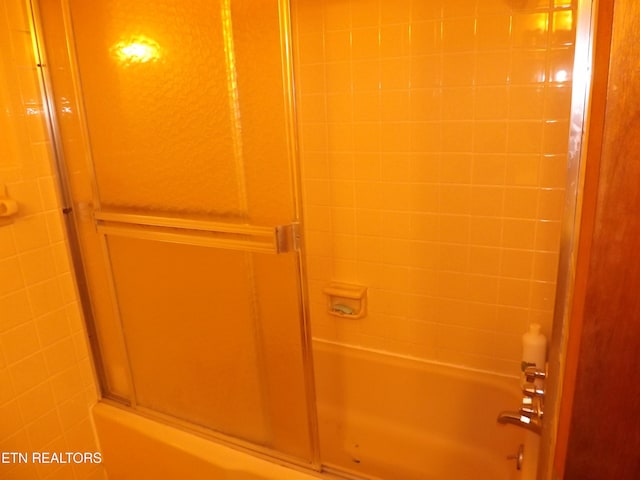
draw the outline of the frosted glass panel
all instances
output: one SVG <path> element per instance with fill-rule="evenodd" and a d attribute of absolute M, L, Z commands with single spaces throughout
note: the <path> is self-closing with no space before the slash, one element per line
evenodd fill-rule
<path fill-rule="evenodd" d="M 102 379 L 106 397 L 115 398 L 114 378 L 129 387 L 120 394 L 136 408 L 143 408 L 309 461 L 312 457 L 309 406 L 301 317 L 299 251 L 282 253 L 283 237 L 275 237 L 275 226 L 295 222 L 297 197 L 294 191 L 292 117 L 281 18 L 284 12 L 279 1 L 181 0 L 41 0 L 58 8 L 68 4 L 71 24 L 56 19 L 57 27 L 66 33 L 77 68 L 78 81 L 67 72 L 66 64 L 57 57 L 68 50 L 50 47 L 56 102 L 66 128 L 74 118 L 75 145 L 64 144 L 71 178 L 82 178 L 84 195 L 74 191 L 74 204 L 94 205 L 95 213 L 80 218 L 84 260 L 90 284 L 95 326 L 107 377 Z M 75 106 L 67 93 L 72 84 L 78 91 L 83 109 Z M 77 113 L 83 113 L 86 133 L 80 125 Z"/>
<path fill-rule="evenodd" d="M 124 333 L 129 353 L 138 404 L 171 415 L 229 434 L 236 435 L 260 443 L 266 443 L 267 438 L 261 370 L 255 300 L 248 263 L 250 259 L 246 253 L 111 237 L 109 247 Z"/>
<path fill-rule="evenodd" d="M 127 346 L 138 405 L 230 435 L 241 438 L 303 458 L 309 458 L 310 451 L 298 306 L 297 255 L 257 254 L 109 236 L 108 243 L 124 334 Z"/>
<path fill-rule="evenodd" d="M 97 186 L 102 206 L 197 214 L 242 219 L 253 223 L 270 224 L 288 222 L 292 216 L 291 180 L 283 72 L 278 1 L 240 2 L 205 0 L 185 2 L 178 0 L 143 1 L 109 0 L 90 2 L 70 0 L 80 77 L 83 90 Z"/>
<path fill-rule="evenodd" d="M 242 168 L 234 136 L 234 105 L 229 93 L 234 87 L 223 30 L 223 17 L 220 3 L 209 0 L 160 0 L 146 1 L 112 0 L 91 1 L 71 0 L 70 4 L 76 41 L 77 57 L 83 91 L 97 183 L 103 206 L 134 207 L 168 211 L 185 211 L 235 216 L 241 215 L 243 208 Z"/>
<path fill-rule="evenodd" d="M 278 29 L 278 9 L 274 7 L 276 2 L 232 1 L 231 7 L 238 88 L 241 93 L 238 98 L 242 121 L 242 149 L 245 168 L 244 172 L 247 189 L 247 207 L 254 222 L 270 224 L 282 222 L 292 218 L 291 177 L 289 171 L 286 123 L 287 119 L 283 107 L 283 76 L 280 47 L 280 33 Z"/>

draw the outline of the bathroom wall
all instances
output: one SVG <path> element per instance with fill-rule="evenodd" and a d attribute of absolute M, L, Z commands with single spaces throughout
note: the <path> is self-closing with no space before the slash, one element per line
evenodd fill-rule
<path fill-rule="evenodd" d="M 8 195 L 17 200 L 20 209 L 17 218 L 9 225 L 0 226 L 0 452 L 65 452 L 95 452 L 97 447 L 88 408 L 96 401 L 97 393 L 68 256 L 51 158 L 51 145 L 47 136 L 25 2 L 18 0 L 0 2 L 0 81 L 0 190 L 5 184 Z M 74 479 L 79 480 L 103 478 L 102 467 L 90 464 L 35 464 L 30 461 L 22 464 L 0 462 L 0 477 L 9 479 Z"/>
<path fill-rule="evenodd" d="M 519 373 L 521 335 L 532 321 L 540 323 L 548 336 L 551 331 L 565 177 L 574 39 L 573 15 L 575 7 L 570 0 L 392 0 L 293 0 L 293 17 L 304 200 L 305 240 L 314 336 L 512 375 Z M 331 280 L 364 285 L 369 289 L 369 313 L 364 319 L 340 318 L 327 314 L 327 300 L 321 291 Z"/>

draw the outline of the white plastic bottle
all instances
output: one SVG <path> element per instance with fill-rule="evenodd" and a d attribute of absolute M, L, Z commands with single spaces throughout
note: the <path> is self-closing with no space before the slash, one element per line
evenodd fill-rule
<path fill-rule="evenodd" d="M 529 327 L 529 331 L 523 334 L 522 339 L 522 371 L 528 366 L 536 365 L 534 366 L 539 370 L 545 371 L 546 367 L 546 361 L 547 339 L 540 331 L 541 329 L 541 325 L 533 322 Z"/>

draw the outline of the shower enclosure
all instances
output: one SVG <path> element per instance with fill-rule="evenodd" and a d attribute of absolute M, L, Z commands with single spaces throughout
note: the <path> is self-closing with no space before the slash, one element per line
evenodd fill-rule
<path fill-rule="evenodd" d="M 428 383 L 406 392 L 368 391 L 366 384 L 350 397 L 337 388 L 337 376 L 347 371 L 351 387 L 364 377 L 347 365 L 343 345 L 358 362 L 367 357 L 379 370 L 361 370 L 376 381 L 376 372 L 409 361 L 408 371 L 429 370 L 410 362 L 436 362 L 488 377 L 486 384 L 512 382 L 517 395 L 520 336 L 530 323 L 542 323 L 544 332 L 551 333 L 565 182 L 577 3 L 569 0 L 405 1 L 367 0 L 190 0 L 126 1 L 32 0 L 43 78 L 64 193 L 64 207 L 103 399 L 141 414 L 297 465 L 322 470 L 329 454 L 332 471 L 368 475 L 356 453 L 346 455 L 331 429 L 344 433 L 340 419 L 329 428 L 325 412 L 355 397 L 362 410 L 384 411 L 389 394 L 398 412 Z M 334 280 L 368 287 L 369 309 L 365 318 L 353 319 L 328 312 L 324 287 Z M 467 400 L 436 392 L 444 409 Z M 467 391 L 445 375 L 438 371 L 449 393 Z M 327 409 L 319 393 L 341 401 Z M 439 423 L 444 431 L 457 431 L 454 424 Z M 402 377 L 388 371 L 388 385 Z M 312 355 L 318 360 L 315 383 Z"/>
<path fill-rule="evenodd" d="M 97 2 L 43 0 L 37 8 L 46 50 L 41 52 L 53 89 L 48 92 L 51 111 L 57 114 L 59 157 L 65 164 L 70 194 L 67 215 L 75 215 L 91 309 L 94 353 L 99 360 L 103 397 L 168 418 L 278 452 L 304 463 L 318 462 L 314 455 L 314 408 L 300 270 L 298 176 L 295 158 L 287 9 L 277 2 L 130 2 L 121 0 Z"/>

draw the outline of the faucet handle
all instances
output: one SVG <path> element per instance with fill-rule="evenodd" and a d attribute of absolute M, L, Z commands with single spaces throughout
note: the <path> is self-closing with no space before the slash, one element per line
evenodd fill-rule
<path fill-rule="evenodd" d="M 533 397 L 525 396 L 522 400 L 521 408 L 519 410 L 521 414 L 528 416 L 537 415 L 537 409 L 534 403 Z"/>
<path fill-rule="evenodd" d="M 542 418 L 543 414 L 542 407 L 542 399 L 525 396 L 522 400 L 521 408 L 519 409 L 519 413 L 530 418 L 539 417 L 537 418 Z"/>
<path fill-rule="evenodd" d="M 525 367 L 524 374 L 527 382 L 533 383 L 534 381 L 539 379 L 542 380 L 546 378 L 546 371 L 538 369 L 535 365 L 531 366 Z"/>
<path fill-rule="evenodd" d="M 532 383 L 526 383 L 522 388 L 522 390 L 523 394 L 527 397 L 543 397 L 545 393 L 545 392 L 544 388 L 538 386 Z"/>

